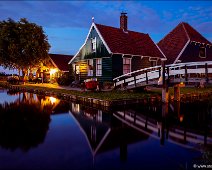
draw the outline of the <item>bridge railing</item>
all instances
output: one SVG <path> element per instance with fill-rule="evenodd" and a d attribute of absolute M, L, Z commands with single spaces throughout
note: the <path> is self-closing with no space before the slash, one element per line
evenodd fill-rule
<path fill-rule="evenodd" d="M 203 62 L 198 62 L 182 63 L 166 65 L 165 68 L 166 72 L 165 74 L 168 80 L 172 80 L 173 82 L 177 81 L 181 81 L 188 82 L 188 78 L 193 78 L 197 77 L 198 74 L 205 74 L 203 75 L 207 81 L 209 76 L 212 72 L 212 61 L 205 61 Z M 113 79 L 115 87 L 120 86 L 132 86 L 136 87 L 138 84 L 143 85 L 148 85 L 157 84 L 162 74 L 162 67 L 160 66 L 154 66 L 156 67 L 151 67 L 142 69 L 125 74 L 120 76 Z"/>

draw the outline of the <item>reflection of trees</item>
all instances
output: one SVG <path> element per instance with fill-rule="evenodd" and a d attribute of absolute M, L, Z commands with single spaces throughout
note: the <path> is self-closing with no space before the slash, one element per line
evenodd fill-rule
<path fill-rule="evenodd" d="M 51 110 L 45 108 L 41 109 L 40 105 L 38 105 L 34 103 L 29 104 L 29 102 L 22 102 L 20 103 L 9 103 L 11 104 L 6 103 L 2 105 L 0 105 L 0 145 L 4 148 L 9 149 L 13 151 L 18 148 L 22 149 L 23 151 L 27 151 L 31 148 L 36 146 L 44 141 L 47 130 L 48 131 L 50 120 L 50 116 Z"/>

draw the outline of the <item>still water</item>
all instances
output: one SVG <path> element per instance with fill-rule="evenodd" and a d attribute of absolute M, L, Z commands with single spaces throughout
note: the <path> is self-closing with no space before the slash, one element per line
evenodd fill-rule
<path fill-rule="evenodd" d="M 158 103 L 147 103 L 136 105 L 129 107 L 124 107 L 108 111 L 100 110 L 70 102 L 62 101 L 53 97 L 41 96 L 35 94 L 25 93 L 12 93 L 1 88 L 0 93 L 0 169 L 59 169 L 82 170 L 111 170 L 164 169 L 194 169 L 193 166 L 206 165 L 212 165 L 212 100 L 194 102 L 178 103 L 170 103 L 167 105 L 162 105 Z"/>

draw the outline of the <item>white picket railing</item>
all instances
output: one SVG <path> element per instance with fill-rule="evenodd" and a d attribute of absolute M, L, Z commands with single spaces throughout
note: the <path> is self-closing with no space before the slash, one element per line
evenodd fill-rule
<path fill-rule="evenodd" d="M 171 81 L 169 82 L 173 82 L 177 83 L 177 81 L 184 82 L 189 82 L 189 80 L 193 82 L 194 82 L 194 74 L 198 75 L 199 74 L 204 74 L 208 81 L 212 78 L 208 73 L 212 73 L 212 61 L 205 61 L 203 62 L 198 62 L 182 63 L 167 65 L 165 67 L 166 73 L 166 77 Z M 156 67 L 152 67 L 146 68 L 128 73 L 115 78 L 113 80 L 116 87 L 122 86 L 133 87 L 149 85 L 157 84 L 162 74 L 162 67 L 160 66 L 154 66 Z M 201 80 L 200 78 L 195 80 L 197 83 Z M 180 76 L 181 78 L 180 79 L 176 76 Z"/>

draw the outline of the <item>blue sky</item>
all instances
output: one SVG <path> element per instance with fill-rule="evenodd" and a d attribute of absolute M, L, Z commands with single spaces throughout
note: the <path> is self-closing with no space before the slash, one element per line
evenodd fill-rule
<path fill-rule="evenodd" d="M 92 20 L 93 15 L 96 23 L 117 27 L 119 27 L 119 20 L 120 12 L 125 11 L 128 13 L 128 28 L 135 31 L 149 33 L 152 38 L 156 43 L 180 22 L 182 21 L 187 22 L 197 30 L 209 40 L 212 41 L 212 2 L 208 1 L 59 1 L 53 0 L 55 1 L 0 1 L 0 20 L 4 20 L 10 17 L 15 20 L 19 20 L 21 18 L 26 18 L 30 21 L 42 26 L 47 36 L 51 46 L 50 53 L 71 54 L 75 54 L 84 42 L 91 24 Z"/>

